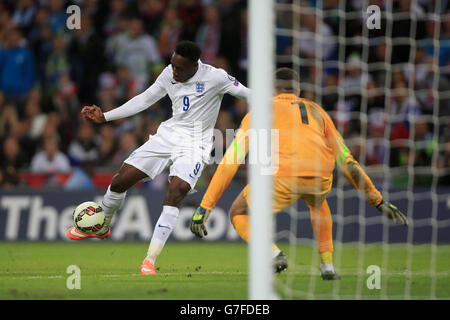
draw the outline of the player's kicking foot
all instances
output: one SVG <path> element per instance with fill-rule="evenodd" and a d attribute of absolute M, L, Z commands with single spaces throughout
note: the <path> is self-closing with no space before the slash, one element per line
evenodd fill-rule
<path fill-rule="evenodd" d="M 280 252 L 273 260 L 273 267 L 275 272 L 278 273 L 279 273 L 284 270 L 288 267 L 287 259 L 286 255 L 282 252 Z"/>
<path fill-rule="evenodd" d="M 140 273 L 144 275 L 152 275 L 157 274 L 155 270 L 154 266 L 149 260 L 145 259 L 140 268 Z"/>
<path fill-rule="evenodd" d="M 69 239 L 74 240 L 83 240 L 87 238 L 95 238 L 104 239 L 108 237 L 111 233 L 111 230 L 108 226 L 108 230 L 104 233 L 100 234 L 86 234 L 81 232 L 74 227 L 71 227 L 66 231 L 66 235 Z"/>
<path fill-rule="evenodd" d="M 321 273 L 321 276 L 323 280 L 340 280 L 340 277 L 338 273 L 337 272 L 329 271 L 325 271 Z"/>

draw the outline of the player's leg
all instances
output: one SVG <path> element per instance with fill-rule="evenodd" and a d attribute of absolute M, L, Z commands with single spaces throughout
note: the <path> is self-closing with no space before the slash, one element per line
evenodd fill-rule
<path fill-rule="evenodd" d="M 229 213 L 231 222 L 236 231 L 241 238 L 248 243 L 250 238 L 249 229 L 248 202 L 248 196 L 249 186 L 247 185 L 236 198 L 232 204 Z M 273 265 L 276 272 L 280 272 L 287 268 L 287 259 L 284 253 L 272 242 L 272 251 Z"/>
<path fill-rule="evenodd" d="M 196 157 L 178 157 L 173 163 L 170 168 L 170 181 L 163 204 L 163 210 L 155 226 L 146 257 L 141 267 L 141 274 L 155 274 L 154 267 L 156 260 L 160 254 L 165 244 L 176 225 L 179 213 L 179 209 L 182 202 L 190 190 L 194 189 L 196 183 L 204 167 L 204 163 L 200 160 L 192 160 Z"/>
<path fill-rule="evenodd" d="M 114 214 L 121 206 L 125 197 L 127 190 L 137 182 L 148 176 L 143 172 L 131 165 L 124 163 L 117 173 L 113 178 L 111 183 L 106 192 L 102 201 L 101 206 L 105 213 L 105 225 L 94 235 L 87 235 L 80 232 L 74 227 L 69 228 L 66 233 L 69 238 L 73 240 L 82 240 L 91 237 L 95 237 L 103 239 L 110 235 L 111 231 L 109 226 Z"/>
<path fill-rule="evenodd" d="M 115 213 L 122 205 L 126 195 L 127 190 L 133 186 L 139 181 L 143 179 L 148 178 L 147 174 L 132 165 L 124 162 L 118 172 L 114 176 L 103 198 L 101 205 L 105 213 L 105 224 L 104 229 L 109 230 L 109 225 Z M 102 230 L 98 233 L 101 233 L 106 230 Z"/>
<path fill-rule="evenodd" d="M 152 265 L 154 265 L 166 242 L 176 225 L 181 204 L 186 195 L 190 191 L 191 187 L 187 182 L 178 177 L 173 177 L 169 185 L 163 204 L 163 210 L 155 226 L 154 230 L 145 260 L 150 261 Z"/>
<path fill-rule="evenodd" d="M 324 280 L 337 280 L 340 278 L 334 268 L 332 260 L 332 254 L 334 250 L 332 236 L 332 224 L 333 224 L 330 210 L 326 198 L 310 196 L 304 198 L 308 205 L 310 212 L 310 217 L 312 225 L 318 244 L 320 257 L 321 261 L 320 266 L 321 273 Z"/>

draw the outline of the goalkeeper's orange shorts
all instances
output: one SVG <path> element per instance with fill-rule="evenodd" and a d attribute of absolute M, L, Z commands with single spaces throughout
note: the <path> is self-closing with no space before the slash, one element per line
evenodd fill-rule
<path fill-rule="evenodd" d="M 291 205 L 301 199 L 305 200 L 309 207 L 318 208 L 326 198 L 332 187 L 332 176 L 327 178 L 321 177 L 279 177 L 275 176 L 273 182 L 273 212 L 278 212 Z M 244 197 L 248 205 L 250 204 L 249 199 L 249 185 L 246 185 L 243 191 Z"/>
<path fill-rule="evenodd" d="M 332 219 L 330 210 L 326 198 L 332 187 L 332 175 L 328 178 L 318 177 L 275 177 L 273 181 L 273 212 L 278 212 L 291 205 L 301 199 L 305 200 L 310 210 L 310 215 L 312 226 L 318 242 L 319 253 L 334 251 L 332 237 Z M 243 195 L 249 207 L 249 184 L 243 189 Z"/>

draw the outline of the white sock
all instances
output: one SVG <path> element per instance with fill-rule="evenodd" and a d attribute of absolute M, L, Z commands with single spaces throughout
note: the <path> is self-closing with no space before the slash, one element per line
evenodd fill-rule
<path fill-rule="evenodd" d="M 147 256 L 145 259 L 149 260 L 154 265 L 156 260 L 163 248 L 172 231 L 176 225 L 179 212 L 178 208 L 170 206 L 163 206 L 163 210 L 156 224 L 149 247 L 147 252 Z"/>
<path fill-rule="evenodd" d="M 328 272 L 336 273 L 335 272 L 333 265 L 334 264 L 320 264 L 320 267 L 321 273 Z"/>
<path fill-rule="evenodd" d="M 120 193 L 114 192 L 110 190 L 110 186 L 109 186 L 103 199 L 101 205 L 102 208 L 105 213 L 105 224 L 103 228 L 99 231 L 99 233 L 103 233 L 107 231 L 111 221 L 116 211 L 119 210 L 123 203 L 123 201 L 126 195 L 126 192 Z"/>

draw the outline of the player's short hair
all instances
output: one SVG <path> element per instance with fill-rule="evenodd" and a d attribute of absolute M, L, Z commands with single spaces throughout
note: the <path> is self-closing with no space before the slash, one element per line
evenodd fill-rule
<path fill-rule="evenodd" d="M 300 78 L 298 73 L 294 70 L 290 68 L 284 67 L 277 69 L 275 73 L 275 87 L 278 89 L 290 90 L 295 91 L 299 89 L 300 83 Z"/>
<path fill-rule="evenodd" d="M 195 43 L 191 41 L 182 41 L 177 44 L 177 45 L 175 49 L 175 53 L 183 57 L 188 59 L 193 62 L 197 62 L 199 59 L 201 54 L 201 50 L 199 46 Z"/>

